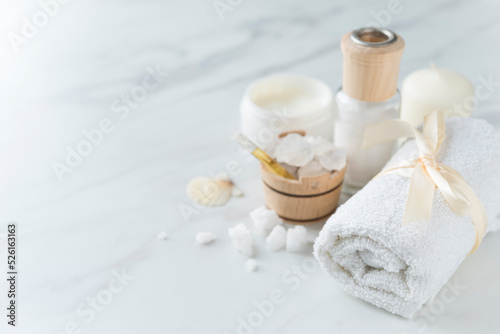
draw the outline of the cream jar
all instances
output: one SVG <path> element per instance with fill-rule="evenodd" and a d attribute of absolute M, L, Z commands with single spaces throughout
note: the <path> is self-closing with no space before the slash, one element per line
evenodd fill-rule
<path fill-rule="evenodd" d="M 260 147 L 265 149 L 273 144 L 280 133 L 291 131 L 304 131 L 309 135 L 322 136 L 331 141 L 333 140 L 333 126 L 335 117 L 334 100 L 333 94 L 328 86 L 320 81 L 309 77 L 289 74 L 277 74 L 262 78 L 251 84 L 247 89 L 240 106 L 241 118 L 241 131 Z"/>

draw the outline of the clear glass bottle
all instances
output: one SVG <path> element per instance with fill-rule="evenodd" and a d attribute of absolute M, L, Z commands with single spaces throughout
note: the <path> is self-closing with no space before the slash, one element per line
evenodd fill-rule
<path fill-rule="evenodd" d="M 399 117 L 401 101 L 399 92 L 387 100 L 379 102 L 368 102 L 357 100 L 344 93 L 341 88 L 337 93 L 336 98 L 338 109 L 339 118 L 335 125 L 334 134 L 335 145 L 344 148 L 347 153 L 348 168 L 347 168 L 344 180 L 346 186 L 345 191 L 352 194 L 364 186 L 371 179 L 380 172 L 393 153 L 394 146 L 394 142 L 384 143 L 362 149 L 362 143 L 366 126 L 380 121 Z"/>
<path fill-rule="evenodd" d="M 365 130 L 368 125 L 385 120 L 399 117 L 401 99 L 397 88 L 397 84 L 400 60 L 404 49 L 404 42 L 402 38 L 391 31 L 385 29 L 371 28 L 362 28 L 344 35 L 341 42 L 341 47 L 343 54 L 343 85 L 336 95 L 339 118 L 335 124 L 334 135 L 335 145 L 346 150 L 348 163 L 345 178 L 345 192 L 352 194 L 364 186 L 372 178 L 380 172 L 393 153 L 394 143 L 385 143 L 366 148 L 362 148 Z"/>

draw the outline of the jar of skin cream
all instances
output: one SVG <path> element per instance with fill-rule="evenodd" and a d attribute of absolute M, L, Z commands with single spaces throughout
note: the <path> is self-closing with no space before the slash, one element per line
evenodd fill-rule
<path fill-rule="evenodd" d="M 277 74 L 262 78 L 250 85 L 247 89 L 240 106 L 241 116 L 241 131 L 261 148 L 266 149 L 272 145 L 280 133 L 291 131 L 304 131 L 309 135 L 322 136 L 331 141 L 333 140 L 333 127 L 335 116 L 333 94 L 327 85 L 315 79 L 304 76 L 285 74 Z"/>

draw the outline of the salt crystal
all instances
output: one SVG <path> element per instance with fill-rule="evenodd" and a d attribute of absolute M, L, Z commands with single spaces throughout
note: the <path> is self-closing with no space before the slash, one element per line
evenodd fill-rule
<path fill-rule="evenodd" d="M 259 140 L 256 140 L 256 144 L 267 153 L 270 157 L 274 157 L 275 156 L 275 152 L 278 140 L 277 141 L 277 137 L 275 140 L 270 140 L 265 143 L 260 143 Z"/>
<path fill-rule="evenodd" d="M 243 223 L 240 223 L 235 226 L 231 228 L 229 228 L 228 233 L 229 237 L 234 240 L 235 239 L 241 239 L 246 238 L 249 233 L 248 229 L 247 228 Z"/>
<path fill-rule="evenodd" d="M 287 238 L 287 233 L 284 227 L 280 225 L 278 225 L 274 227 L 274 228 L 266 239 L 266 243 L 272 251 L 277 251 L 281 249 L 284 248 Z"/>
<path fill-rule="evenodd" d="M 307 232 L 306 227 L 298 225 L 300 226 L 295 226 L 295 227 L 288 230 L 286 238 L 286 250 L 289 252 L 297 252 L 303 249 L 303 248 L 307 243 Z"/>
<path fill-rule="evenodd" d="M 334 144 L 330 141 L 320 136 L 308 136 L 307 135 L 306 140 L 312 145 L 314 152 L 317 156 L 328 150 L 333 149 L 335 148 Z"/>
<path fill-rule="evenodd" d="M 301 177 L 305 177 L 316 176 L 329 173 L 329 170 L 325 169 L 319 162 L 319 161 L 315 159 L 310 162 L 306 165 L 298 169 L 298 176 Z"/>
<path fill-rule="evenodd" d="M 278 215 L 272 210 L 267 209 L 265 206 L 262 206 L 257 208 L 250 212 L 250 216 L 256 229 L 262 234 L 266 235 L 277 225 L 282 223 L 282 222 Z"/>
<path fill-rule="evenodd" d="M 302 136 L 295 133 L 291 133 L 279 141 L 275 151 L 276 161 L 288 164 L 292 166 L 300 167 L 305 165 L 309 162 L 314 158 L 314 151 L 311 144 Z"/>
<path fill-rule="evenodd" d="M 166 240 L 168 237 L 167 233 L 165 231 L 161 231 L 157 236 L 156 238 L 160 240 Z"/>
<path fill-rule="evenodd" d="M 251 272 L 256 271 L 256 270 L 258 267 L 257 262 L 253 259 L 248 259 L 245 263 L 245 265 L 246 271 Z"/>
<path fill-rule="evenodd" d="M 233 243 L 237 249 L 237 250 L 246 255 L 251 256 L 253 253 L 253 239 L 248 229 L 243 223 L 239 223 L 239 224 L 228 230 L 228 236 L 232 239 Z"/>
<path fill-rule="evenodd" d="M 202 245 L 206 245 L 214 241 L 216 237 L 213 233 L 209 232 L 198 232 L 195 237 L 195 238 L 198 243 Z"/>
<path fill-rule="evenodd" d="M 343 149 L 337 148 L 335 149 L 329 150 L 322 153 L 319 157 L 319 161 L 322 166 L 327 169 L 331 171 L 336 170 L 342 170 L 346 165 L 346 151 Z"/>
<path fill-rule="evenodd" d="M 233 185 L 232 192 L 232 196 L 235 197 L 242 197 L 243 195 L 243 193 L 241 189 Z"/>
<path fill-rule="evenodd" d="M 298 171 L 299 167 L 292 166 L 285 163 L 280 163 L 281 166 L 288 172 L 293 176 L 297 178 L 298 176 Z"/>

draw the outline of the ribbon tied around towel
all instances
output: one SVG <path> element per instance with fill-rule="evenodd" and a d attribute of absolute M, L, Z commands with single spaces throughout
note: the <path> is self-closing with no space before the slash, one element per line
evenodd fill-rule
<path fill-rule="evenodd" d="M 370 146 L 404 137 L 414 137 L 418 148 L 418 158 L 401 162 L 383 171 L 379 174 L 397 174 L 411 179 L 408 197 L 403 220 L 403 225 L 419 221 L 430 220 L 435 189 L 438 188 L 443 197 L 454 213 L 471 217 L 475 230 L 475 240 L 474 245 L 469 254 L 473 253 L 479 246 L 485 234 L 488 222 L 486 210 L 474 191 L 457 171 L 450 167 L 438 162 L 437 155 L 446 136 L 446 127 L 443 112 L 436 110 L 427 115 L 424 119 L 423 129 L 422 133 L 403 120 L 393 119 L 374 124 L 367 127 L 364 137 L 363 147 Z"/>

